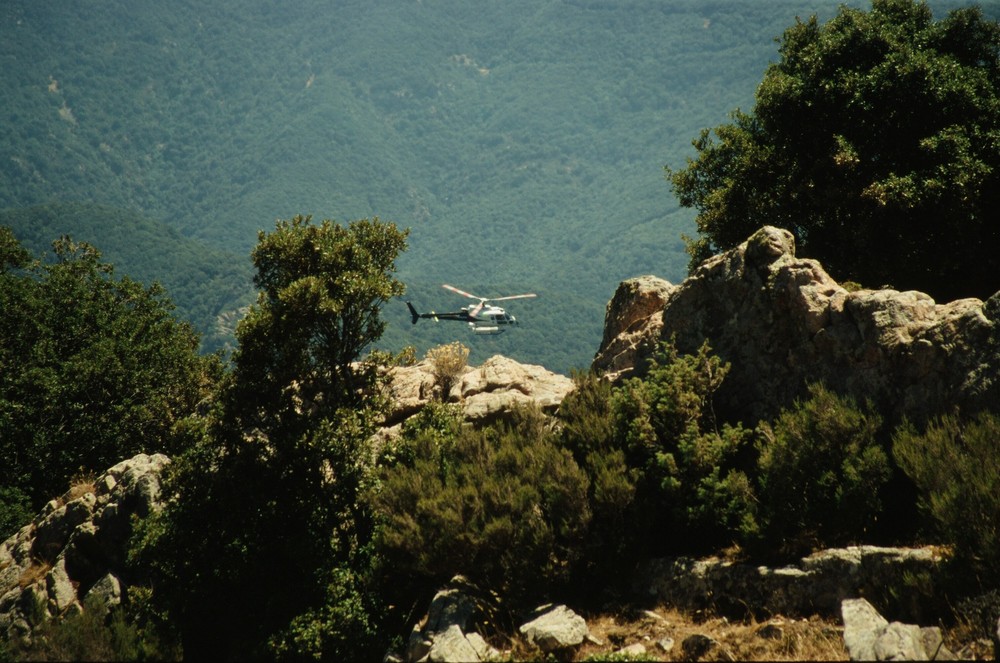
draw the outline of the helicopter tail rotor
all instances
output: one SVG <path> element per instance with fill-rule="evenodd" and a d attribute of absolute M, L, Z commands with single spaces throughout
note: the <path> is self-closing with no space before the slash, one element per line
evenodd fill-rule
<path fill-rule="evenodd" d="M 412 324 L 416 324 L 420 318 L 420 315 L 415 308 L 410 302 L 407 302 L 407 305 L 411 314 L 412 320 Z"/>

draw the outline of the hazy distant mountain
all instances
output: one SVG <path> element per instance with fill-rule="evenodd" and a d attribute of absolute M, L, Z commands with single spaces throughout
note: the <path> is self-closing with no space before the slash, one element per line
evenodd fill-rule
<path fill-rule="evenodd" d="M 54 203 L 96 203 L 141 214 L 240 261 L 256 241 L 257 231 L 299 213 L 343 221 L 375 215 L 412 229 L 409 251 L 399 260 L 400 276 L 411 285 L 410 297 L 425 309 L 449 309 L 466 303 L 438 286 L 445 281 L 484 296 L 536 291 L 540 299 L 512 304 L 525 326 L 498 338 L 469 337 L 459 324 L 411 324 L 404 303 L 388 307 L 386 344 L 426 346 L 457 338 L 470 346 L 477 364 L 495 351 L 561 371 L 588 365 L 599 342 L 605 304 L 621 279 L 647 272 L 680 281 L 687 263 L 680 234 L 694 232 L 689 211 L 680 211 L 663 176 L 663 165 L 682 166 L 700 129 L 721 124 L 734 107 L 748 108 L 766 64 L 777 57 L 775 38 L 799 16 L 832 17 L 838 0 L 606 0 L 402 0 L 169 2 L 105 0 L 69 5 L 51 0 L 7 0 L 0 8 L 0 209 Z"/>

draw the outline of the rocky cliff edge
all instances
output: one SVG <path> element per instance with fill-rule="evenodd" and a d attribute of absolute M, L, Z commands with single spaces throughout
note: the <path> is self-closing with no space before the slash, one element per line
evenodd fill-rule
<path fill-rule="evenodd" d="M 717 396 L 716 407 L 748 423 L 767 418 L 806 395 L 807 384 L 817 381 L 838 392 L 871 401 L 892 422 L 904 416 L 915 418 L 960 408 L 967 413 L 1000 406 L 1000 292 L 985 301 L 970 298 L 939 304 L 922 292 L 887 289 L 849 289 L 836 282 L 816 260 L 796 257 L 794 238 L 789 231 L 770 226 L 760 229 L 738 247 L 707 260 L 678 286 L 649 276 L 623 282 L 607 307 L 604 338 L 592 367 L 615 378 L 644 372 L 659 343 L 674 338 L 680 353 L 695 353 L 706 339 L 714 352 L 733 367 Z"/>

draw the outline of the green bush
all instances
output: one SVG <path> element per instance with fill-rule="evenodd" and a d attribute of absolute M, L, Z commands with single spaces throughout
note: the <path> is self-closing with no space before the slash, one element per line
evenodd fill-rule
<path fill-rule="evenodd" d="M 141 624 L 129 610 L 119 607 L 109 611 L 96 600 L 86 601 L 83 611 L 64 617 L 48 621 L 34 630 L 30 640 L 16 640 L 8 643 L 8 652 L 0 651 L 0 659 L 5 652 L 13 660 L 50 661 L 119 661 L 124 660 L 141 661 L 181 660 L 180 651 L 176 646 L 159 638 L 156 631 Z"/>
<path fill-rule="evenodd" d="M 624 452 L 626 464 L 636 471 L 637 524 L 648 531 L 664 533 L 654 541 L 654 552 L 698 552 L 712 550 L 735 542 L 743 531 L 753 528 L 754 497 L 746 471 L 749 464 L 747 450 L 752 450 L 752 432 L 737 424 L 718 427 L 711 400 L 728 372 L 729 366 L 713 355 L 706 342 L 695 355 L 680 355 L 671 343 L 665 343 L 644 379 L 632 378 L 617 390 L 612 400 L 613 421 L 619 446 Z"/>
<path fill-rule="evenodd" d="M 636 538 L 640 533 L 635 526 L 635 499 L 638 470 L 627 464 L 624 451 L 618 443 L 612 415 L 613 389 L 610 382 L 590 373 L 574 374 L 575 388 L 562 401 L 559 411 L 562 443 L 589 477 L 588 500 L 592 516 L 585 547 L 584 561 L 587 575 L 605 587 L 620 575 L 621 567 L 637 554 Z"/>
<path fill-rule="evenodd" d="M 877 439 L 882 419 L 867 406 L 863 411 L 849 398 L 842 397 L 817 384 L 809 387 L 810 397 L 782 413 L 772 425 L 762 424 L 759 445 L 759 518 L 762 540 L 757 543 L 793 555 L 815 546 L 838 545 L 859 541 L 873 526 L 881 511 L 880 489 L 890 479 L 891 470 L 888 457 Z"/>
<path fill-rule="evenodd" d="M 34 512 L 31 506 L 31 501 L 28 495 L 14 486 L 0 486 L 0 541 L 6 540 L 10 536 L 14 534 L 22 527 L 30 522 L 34 516 Z"/>
<path fill-rule="evenodd" d="M 414 435 L 412 454 L 398 454 L 405 459 L 386 469 L 379 492 L 373 498 L 380 524 L 376 544 L 390 578 L 388 583 L 392 592 L 414 596 L 438 587 L 458 573 L 516 603 L 543 597 L 548 590 L 566 581 L 579 556 L 590 515 L 587 500 L 588 480 L 566 449 L 561 448 L 544 415 L 536 409 L 515 410 L 512 422 L 477 430 L 462 427 L 445 436 L 439 431 Z"/>
<path fill-rule="evenodd" d="M 1000 571 L 1000 449 L 1000 417 L 991 413 L 981 413 L 965 422 L 956 415 L 944 415 L 930 422 L 921 434 L 912 423 L 906 423 L 897 430 L 893 438 L 893 455 L 899 465 L 917 486 L 919 492 L 918 505 L 931 520 L 942 542 L 954 544 L 956 567 L 964 570 L 965 579 L 990 589 L 998 588 L 997 576 Z"/>

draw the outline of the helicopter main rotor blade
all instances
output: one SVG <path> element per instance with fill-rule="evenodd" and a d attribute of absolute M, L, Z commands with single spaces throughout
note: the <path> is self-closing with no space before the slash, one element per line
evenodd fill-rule
<path fill-rule="evenodd" d="M 485 302 L 486 298 L 482 298 L 467 292 L 453 286 L 446 284 L 442 284 L 444 288 L 461 295 L 473 299 L 480 300 L 481 302 Z"/>
<path fill-rule="evenodd" d="M 468 313 L 470 318 L 476 318 L 485 305 L 486 301 L 487 300 L 483 300 L 472 309 L 470 309 Z"/>
<path fill-rule="evenodd" d="M 526 294 L 516 295 L 493 298 L 488 299 L 488 301 L 498 301 L 518 299 L 527 298 L 534 298 L 538 296 L 537 294 L 533 293 Z"/>

